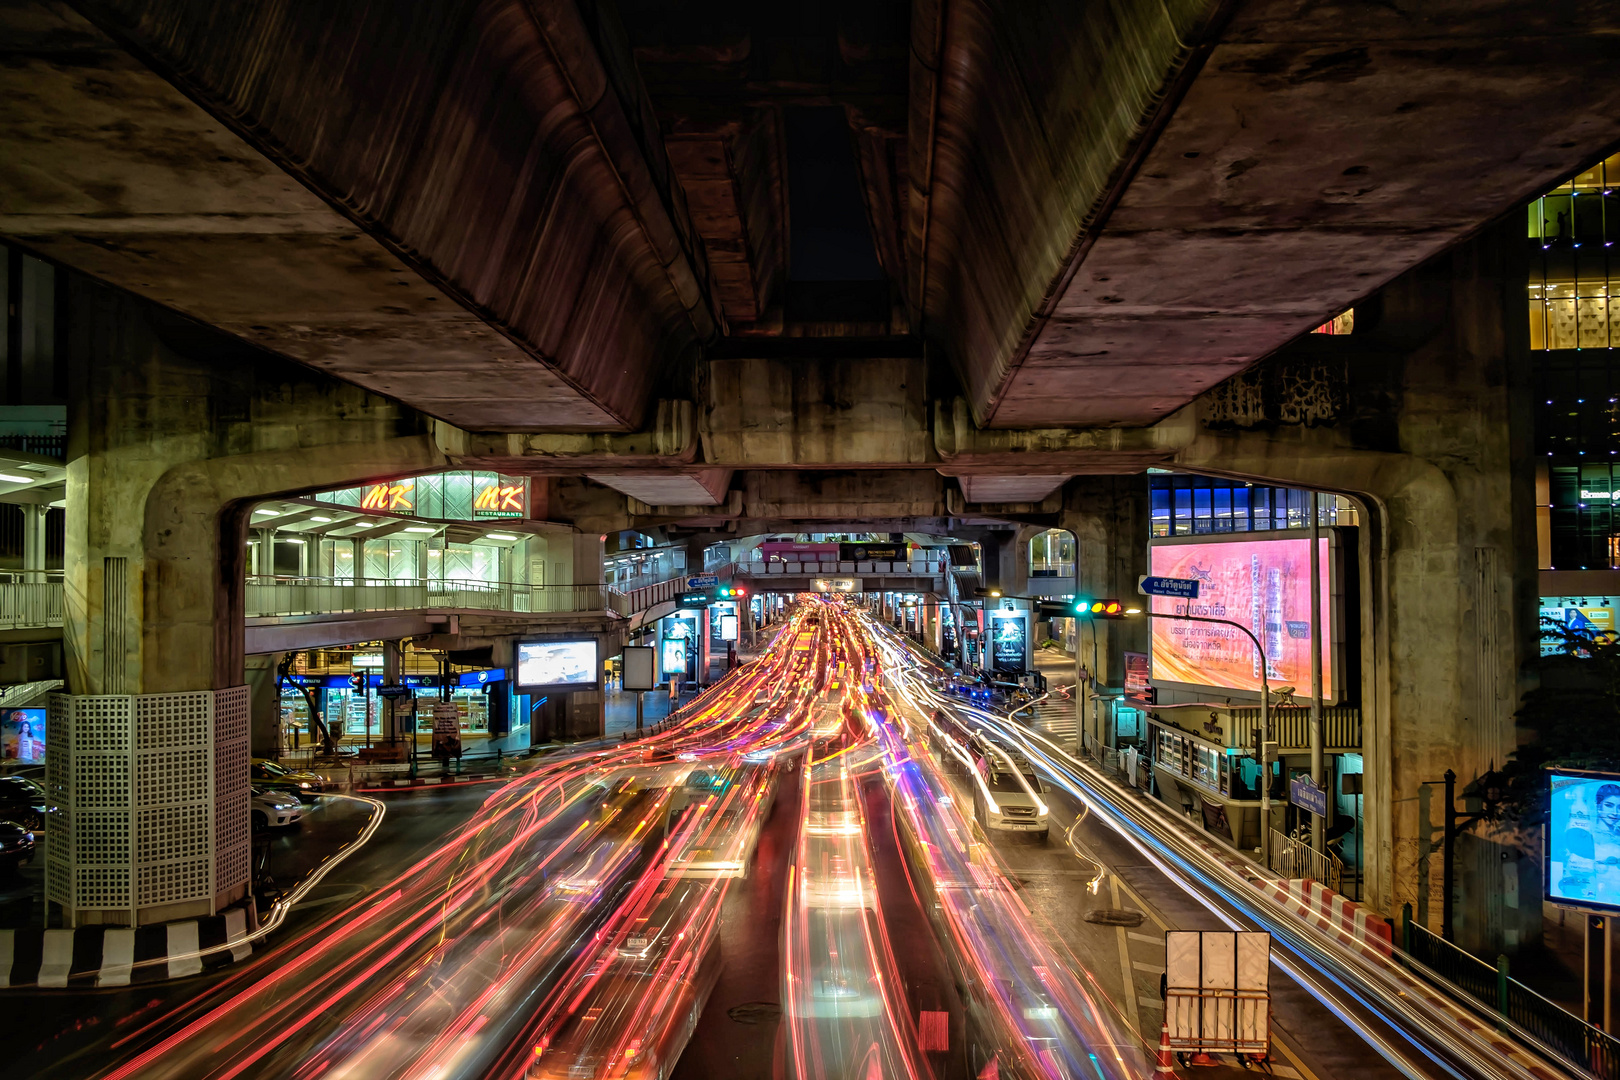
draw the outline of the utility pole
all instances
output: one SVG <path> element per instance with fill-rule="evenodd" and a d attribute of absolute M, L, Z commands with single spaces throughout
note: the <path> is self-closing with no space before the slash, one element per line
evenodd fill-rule
<path fill-rule="evenodd" d="M 1311 759 L 1311 782 L 1320 790 L 1325 791 L 1324 775 L 1325 769 L 1322 717 L 1321 615 L 1319 494 L 1313 490 L 1310 496 L 1310 597 L 1311 703 L 1309 735 Z M 1325 820 L 1323 816 L 1311 813 L 1311 845 L 1316 852 L 1323 852 Z"/>

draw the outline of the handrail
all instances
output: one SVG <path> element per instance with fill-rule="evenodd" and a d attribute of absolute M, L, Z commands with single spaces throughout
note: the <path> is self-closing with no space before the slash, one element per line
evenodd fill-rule
<path fill-rule="evenodd" d="M 1303 838 L 1284 834 L 1273 827 L 1271 831 L 1271 869 L 1286 878 L 1294 879 L 1311 878 L 1334 892 L 1342 892 L 1344 865 L 1336 855 L 1315 850 Z"/>
<path fill-rule="evenodd" d="M 1506 957 L 1500 957 L 1495 967 L 1413 921 L 1409 904 L 1402 909 L 1400 956 L 1409 968 L 1445 989 L 1460 990 L 1498 1013 L 1569 1062 L 1605 1080 L 1620 1080 L 1620 1041 L 1509 975 Z"/>

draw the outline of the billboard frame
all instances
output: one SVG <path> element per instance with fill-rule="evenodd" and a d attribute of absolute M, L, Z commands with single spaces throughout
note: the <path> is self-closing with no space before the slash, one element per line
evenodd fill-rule
<path fill-rule="evenodd" d="M 1554 774 L 1596 781 L 1610 781 L 1620 786 L 1620 772 L 1561 767 L 1548 765 L 1543 767 L 1546 779 L 1548 799 L 1546 820 L 1541 826 L 1542 842 L 1541 871 L 1544 900 L 1564 910 L 1604 915 L 1620 915 L 1620 903 L 1608 904 L 1594 900 L 1578 900 L 1553 894 L 1551 878 L 1553 859 L 1551 785 Z"/>
<path fill-rule="evenodd" d="M 1347 674 L 1345 633 L 1348 596 L 1345 588 L 1342 526 L 1332 526 L 1321 529 L 1320 539 L 1327 542 L 1327 609 L 1323 614 L 1328 646 L 1323 680 L 1332 693 L 1324 693 L 1322 700 L 1324 706 L 1345 704 L 1354 698 Z M 1261 543 L 1294 540 L 1309 543 L 1310 536 L 1308 528 L 1156 537 L 1149 539 L 1148 566 L 1151 577 L 1153 549 L 1158 547 L 1240 543 Z M 1260 690 L 1176 681 L 1150 676 L 1150 686 L 1203 695 L 1219 694 L 1244 707 L 1260 703 Z M 1308 673 L 1302 686 L 1295 683 L 1294 698 L 1309 702 L 1311 691 Z M 1188 602 L 1174 598 L 1143 596 L 1146 611 L 1153 611 L 1152 601 L 1160 599 L 1184 605 Z M 1152 635 L 1149 631 L 1149 653 L 1152 657 Z M 1171 617 L 1171 612 L 1162 612 L 1160 617 Z"/>
<path fill-rule="evenodd" d="M 626 645 L 623 649 L 621 655 L 622 687 L 627 692 L 649 691 L 657 688 L 659 683 L 658 674 L 658 649 L 654 646 L 636 646 Z M 632 671 L 645 662 L 646 680 L 632 680 Z"/>
<path fill-rule="evenodd" d="M 547 694 L 574 692 L 599 692 L 603 685 L 602 660 L 602 639 L 596 635 L 554 635 L 521 639 L 513 645 L 513 684 L 518 692 L 530 694 L 540 693 Z M 521 681 L 522 660 L 522 650 L 525 646 L 552 645 L 590 642 L 595 654 L 593 677 L 589 683 L 525 683 Z"/>

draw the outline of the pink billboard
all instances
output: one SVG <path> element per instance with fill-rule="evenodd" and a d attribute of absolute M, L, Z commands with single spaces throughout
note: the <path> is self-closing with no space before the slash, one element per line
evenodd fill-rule
<path fill-rule="evenodd" d="M 1200 581 L 1200 598 L 1192 601 L 1153 597 L 1151 611 L 1224 619 L 1241 624 L 1257 637 L 1266 652 L 1270 687 L 1293 686 L 1301 700 L 1310 695 L 1310 539 L 1304 537 L 1281 540 L 1255 540 L 1155 545 L 1150 550 L 1151 575 Z M 1261 689 L 1260 660 L 1249 638 L 1232 626 L 1160 618 L 1152 620 L 1152 669 L 1154 680 L 1257 692 Z M 1319 541 L 1322 636 L 1323 699 L 1332 699 L 1334 692 L 1331 652 L 1332 617 L 1328 538 Z"/>

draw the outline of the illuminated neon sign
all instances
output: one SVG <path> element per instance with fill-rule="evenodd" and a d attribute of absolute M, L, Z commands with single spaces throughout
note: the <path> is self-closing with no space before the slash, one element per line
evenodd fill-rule
<path fill-rule="evenodd" d="M 361 509 L 376 510 L 410 510 L 414 508 L 411 499 L 413 492 L 414 482 L 410 480 L 397 482 L 376 484 L 369 488 L 360 504 Z"/>
<path fill-rule="evenodd" d="M 525 512 L 523 484 L 503 485 L 498 483 L 484 486 L 478 493 L 472 506 L 476 517 L 521 517 Z"/>

